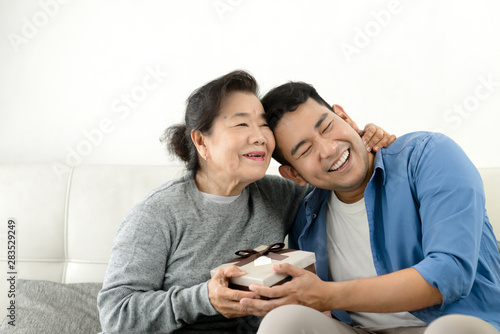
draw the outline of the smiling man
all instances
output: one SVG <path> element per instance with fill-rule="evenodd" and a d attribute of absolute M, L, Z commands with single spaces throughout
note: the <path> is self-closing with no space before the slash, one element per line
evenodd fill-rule
<path fill-rule="evenodd" d="M 311 184 L 316 187 L 303 201 L 290 236 L 290 247 L 316 252 L 318 277 L 299 268 L 285 264 L 274 270 L 292 275 L 293 281 L 273 288 L 250 285 L 252 291 L 271 300 L 243 299 L 240 304 L 262 316 L 276 308 L 265 317 L 259 333 L 498 333 L 500 326 L 500 256 L 494 234 L 485 210 L 485 197 L 481 179 L 474 165 L 453 141 L 441 134 L 421 132 L 401 136 L 391 146 L 376 153 L 368 152 L 358 134 L 343 120 L 349 118 L 340 106 L 330 107 L 309 84 L 292 82 L 273 89 L 262 100 L 276 140 L 274 158 L 282 164 L 279 169 L 282 176 L 301 185 Z M 328 317 L 318 311 L 328 311 Z"/>

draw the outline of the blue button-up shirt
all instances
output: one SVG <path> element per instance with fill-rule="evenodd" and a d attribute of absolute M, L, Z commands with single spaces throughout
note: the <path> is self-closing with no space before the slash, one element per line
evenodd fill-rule
<path fill-rule="evenodd" d="M 423 321 L 428 323 L 440 316 L 454 313 L 471 315 L 484 319 L 500 330 L 500 255 L 495 237 L 485 209 L 485 196 L 481 178 L 477 170 L 460 147 L 446 136 L 434 133 L 418 132 L 400 137 L 390 146 L 376 153 L 374 161 L 374 172 L 365 190 L 365 203 L 369 226 L 372 255 L 377 274 L 381 275 L 411 267 L 415 268 L 428 282 L 439 290 L 443 297 L 442 304 L 410 312 Z M 328 271 L 326 229 L 326 204 L 331 191 L 315 188 L 303 201 L 289 238 L 290 247 L 316 252 L 318 277 L 328 281 Z M 334 316 L 347 323 L 352 323 L 346 311 L 331 311 Z"/>

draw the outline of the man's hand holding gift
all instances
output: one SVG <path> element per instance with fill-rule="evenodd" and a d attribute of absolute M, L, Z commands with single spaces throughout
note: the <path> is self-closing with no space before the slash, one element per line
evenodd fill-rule
<path fill-rule="evenodd" d="M 281 285 L 270 287 L 255 285 L 253 284 L 248 287 L 252 291 L 259 297 L 263 296 L 269 298 L 269 300 L 250 298 L 241 298 L 240 303 L 247 311 L 259 316 L 263 316 L 273 309 L 279 306 L 289 304 L 296 304 L 308 306 L 318 310 L 327 311 L 328 309 L 324 304 L 325 298 L 324 298 L 327 285 L 314 273 L 287 263 L 277 265 L 273 265 L 273 270 L 281 274 L 286 274 L 292 277 L 292 280 Z"/>
<path fill-rule="evenodd" d="M 284 296 L 282 291 L 287 291 L 288 288 L 275 290 L 271 286 L 277 287 L 284 286 L 296 289 L 298 283 L 307 287 L 307 283 L 314 285 L 314 281 L 305 278 L 312 276 L 321 282 L 315 273 L 315 258 L 314 253 L 297 250 L 285 249 L 283 243 L 276 243 L 269 246 L 261 246 L 254 249 L 239 250 L 235 253 L 238 257 L 216 268 L 211 271 L 212 277 L 208 284 L 209 296 L 210 301 L 215 309 L 227 318 L 239 317 L 249 315 L 264 315 L 275 307 L 296 300 L 292 295 Z M 259 303 L 251 304 L 249 300 L 261 298 L 278 298 L 276 304 Z M 258 290 L 261 286 L 265 290 Z M 254 291 L 250 291 L 251 286 Z"/>

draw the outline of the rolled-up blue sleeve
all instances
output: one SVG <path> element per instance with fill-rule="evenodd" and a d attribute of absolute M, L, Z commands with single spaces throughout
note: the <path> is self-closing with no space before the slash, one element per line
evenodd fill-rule
<path fill-rule="evenodd" d="M 467 296 L 471 291 L 477 268 L 482 231 L 484 225 L 485 209 L 485 199 L 482 181 L 477 169 L 458 145 L 446 136 L 433 134 L 417 148 L 410 162 L 411 177 L 415 188 L 414 193 L 419 204 L 419 211 L 422 227 L 422 246 L 424 254 L 424 259 L 414 266 L 427 282 L 439 289 L 443 297 L 441 308 L 449 304 Z"/>

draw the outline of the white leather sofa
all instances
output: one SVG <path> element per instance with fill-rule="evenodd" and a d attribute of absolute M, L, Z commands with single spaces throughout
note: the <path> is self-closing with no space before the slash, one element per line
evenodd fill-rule
<path fill-rule="evenodd" d="M 0 164 L 0 236 L 2 245 L 6 245 L 9 218 L 16 223 L 16 260 L 15 267 L 17 280 L 41 280 L 59 283 L 102 283 L 116 230 L 131 207 L 149 191 L 169 180 L 183 175 L 183 168 L 179 166 L 137 166 L 85 165 L 59 170 L 50 165 L 40 165 Z M 485 185 L 488 213 L 496 234 L 500 239 L 500 168 L 479 169 Z M 1 246 L 0 251 L 0 268 L 7 268 L 7 246 Z M 10 301 L 6 292 L 2 292 L 3 311 Z M 2 279 L 3 291 L 9 290 L 9 283 Z M 22 321 L 20 312 L 17 321 Z M 269 172 L 276 174 L 275 168 Z M 99 289 L 94 287 L 94 293 Z M 6 275 L 8 270 L 4 269 Z"/>

